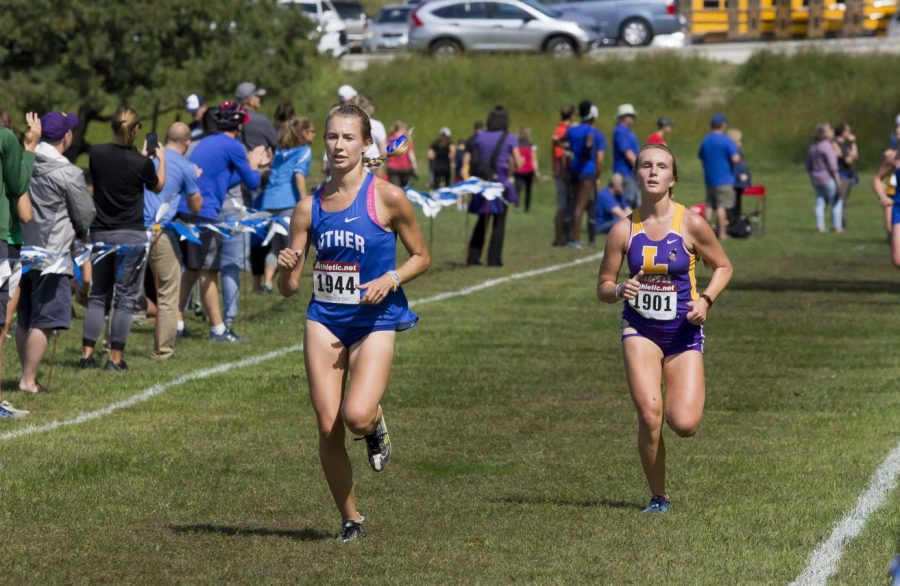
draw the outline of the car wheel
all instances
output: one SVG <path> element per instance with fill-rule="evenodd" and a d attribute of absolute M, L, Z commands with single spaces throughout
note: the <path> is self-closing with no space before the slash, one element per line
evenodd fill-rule
<path fill-rule="evenodd" d="M 545 51 L 555 57 L 571 57 L 577 54 L 577 49 L 572 40 L 564 37 L 553 37 L 545 44 Z"/>
<path fill-rule="evenodd" d="M 459 43 L 451 39 L 438 39 L 431 44 L 430 48 L 430 52 L 433 56 L 440 57 L 455 57 L 461 54 L 463 50 Z"/>
<path fill-rule="evenodd" d="M 634 18 L 636 19 L 630 19 L 623 23 L 620 32 L 620 39 L 623 44 L 629 46 L 640 46 L 649 45 L 653 37 L 649 24 L 645 20 Z"/>

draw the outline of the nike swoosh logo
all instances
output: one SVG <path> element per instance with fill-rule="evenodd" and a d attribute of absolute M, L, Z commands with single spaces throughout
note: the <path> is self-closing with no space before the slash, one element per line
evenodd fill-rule
<path fill-rule="evenodd" d="M 345 223 L 349 223 L 359 218 L 359 216 L 355 216 L 357 217 L 347 218 L 345 218 L 344 221 Z"/>
<path fill-rule="evenodd" d="M 673 240 L 667 240 L 666 243 L 670 245 L 677 242 L 677 239 Z"/>

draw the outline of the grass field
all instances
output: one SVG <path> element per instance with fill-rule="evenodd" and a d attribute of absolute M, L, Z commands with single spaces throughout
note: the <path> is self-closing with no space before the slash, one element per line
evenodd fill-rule
<path fill-rule="evenodd" d="M 367 517 L 368 538 L 345 546 L 332 540 L 339 523 L 317 461 L 317 438 L 300 351 L 170 388 L 154 398 L 88 422 L 1 440 L 0 521 L 4 553 L 0 558 L 0 583 L 17 584 L 417 583 L 774 584 L 791 582 L 805 567 L 810 554 L 865 489 L 870 476 L 898 441 L 900 362 L 893 350 L 900 324 L 896 305 L 900 279 L 889 263 L 878 207 L 866 189 L 857 189 L 849 215 L 849 233 L 818 236 L 812 227 L 812 194 L 800 167 L 757 167 L 754 176 L 771 190 L 767 235 L 726 244 L 736 272 L 731 287 L 711 311 L 707 329 L 707 409 L 700 433 L 688 441 L 667 433 L 672 513 L 659 518 L 639 514 L 648 496 L 635 447 L 636 421 L 625 385 L 618 336 L 619 307 L 606 306 L 595 299 L 597 260 L 417 307 L 421 326 L 399 336 L 392 380 L 384 405 L 394 441 L 394 461 L 383 475 L 369 471 L 361 444 L 351 444 L 360 509 Z M 135 326 L 127 351 L 130 373 L 78 372 L 80 322 L 60 339 L 51 394 L 35 397 L 4 393 L 16 406 L 33 410 L 28 419 L 2 422 L 0 435 L 93 411 L 189 373 L 298 344 L 307 292 L 293 299 L 252 295 L 235 329 L 251 337 L 250 345 L 214 346 L 201 339 L 179 343 L 176 359 L 163 366 L 151 362 L 152 327 Z M 463 268 L 464 215 L 446 210 L 435 221 L 433 270 L 405 288 L 412 301 L 591 254 L 550 247 L 552 200 L 550 181 L 540 184 L 532 214 L 511 214 L 504 269 Z M 888 559 L 900 549 L 900 502 L 895 491 L 845 551 L 834 584 L 884 584 Z M 678 198 L 687 204 L 701 199 L 699 166 L 685 153 Z M 3 388 L 14 388 L 19 366 L 8 343 Z M 205 325 L 193 319 L 188 326 L 201 333 Z"/>

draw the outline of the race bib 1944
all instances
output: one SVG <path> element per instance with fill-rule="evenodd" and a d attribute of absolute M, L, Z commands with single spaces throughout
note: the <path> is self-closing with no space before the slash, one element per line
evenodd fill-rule
<path fill-rule="evenodd" d="M 656 282 L 646 283 L 642 282 L 640 288 L 635 298 L 629 301 L 633 308 L 641 315 L 646 318 L 663 321 L 673 320 L 676 316 L 677 302 L 677 289 L 675 283 L 660 283 Z"/>
<path fill-rule="evenodd" d="M 360 273 L 359 263 L 353 263 L 322 261 L 316 261 L 313 270 L 313 291 L 316 301 L 335 303 L 358 305 L 360 301 L 360 293 L 358 288 Z"/>

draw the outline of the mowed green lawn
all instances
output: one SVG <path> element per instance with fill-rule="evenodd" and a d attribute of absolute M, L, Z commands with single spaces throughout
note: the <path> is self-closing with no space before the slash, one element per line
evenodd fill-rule
<path fill-rule="evenodd" d="M 640 514 L 648 496 L 635 447 L 636 420 L 624 380 L 618 331 L 620 308 L 599 303 L 594 294 L 598 261 L 500 285 L 465 296 L 418 306 L 420 326 L 399 336 L 391 385 L 383 403 L 394 443 L 394 461 L 384 474 L 369 471 L 362 444 L 350 444 L 360 509 L 367 516 L 367 538 L 348 545 L 333 541 L 339 522 L 318 464 L 316 426 L 310 409 L 301 354 L 296 351 L 266 362 L 177 386 L 146 402 L 86 423 L 0 441 L 0 582 L 10 584 L 418 583 L 775 584 L 789 582 L 805 568 L 810 554 L 866 488 L 869 477 L 900 438 L 898 275 L 890 264 L 877 203 L 863 186 L 853 196 L 848 234 L 815 234 L 811 191 L 801 168 L 754 168 L 754 177 L 771 189 L 767 235 L 725 245 L 736 269 L 732 285 L 711 311 L 707 328 L 707 409 L 699 435 L 686 441 L 666 432 L 672 512 L 656 518 Z M 252 337 L 250 345 L 214 346 L 200 338 L 181 343 L 175 360 L 163 366 L 149 361 L 152 327 L 135 326 L 126 354 L 131 370 L 127 374 L 77 371 L 80 324 L 61 337 L 50 395 L 29 398 L 10 391 L 3 396 L 33 414 L 24 420 L 0 422 L 0 434 L 98 409 L 188 373 L 298 343 L 309 289 L 295 299 L 252 295 L 236 330 Z M 412 300 L 596 253 L 551 248 L 552 183 L 541 182 L 532 214 L 511 213 L 504 269 L 463 268 L 464 215 L 447 209 L 435 221 L 433 270 L 405 288 Z M 835 583 L 885 584 L 888 559 L 900 548 L 900 499 L 895 491 L 846 550 Z M 701 199 L 699 167 L 685 155 L 677 199 L 690 204 Z M 19 370 L 9 343 L 3 387 L 13 388 Z M 204 332 L 204 325 L 192 318 L 188 327 Z"/>

